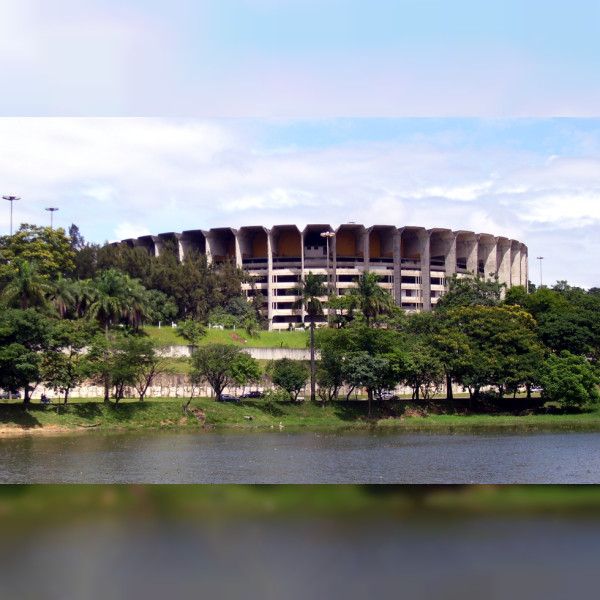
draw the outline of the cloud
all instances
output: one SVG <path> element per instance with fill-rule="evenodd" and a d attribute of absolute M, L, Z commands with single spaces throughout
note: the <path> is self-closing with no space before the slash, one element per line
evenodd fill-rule
<path fill-rule="evenodd" d="M 149 230 L 138 224 L 123 222 L 125 223 L 120 223 L 116 226 L 114 232 L 116 237 L 112 241 L 119 241 L 121 240 L 135 238 L 152 234 Z"/>
<path fill-rule="evenodd" d="M 488 143 L 470 141 L 464 132 L 451 135 L 444 127 L 440 134 L 358 142 L 342 135 L 333 141 L 293 146 L 284 139 L 274 144 L 264 137 L 266 125 L 257 120 L 121 119 L 5 119 L 0 119 L 0 139 L 11 141 L 0 146 L 0 177 L 4 191 L 23 197 L 15 208 L 15 222 L 44 223 L 48 216 L 42 209 L 51 205 L 61 208 L 54 218 L 55 227 L 76 223 L 87 240 L 99 242 L 173 231 L 224 226 L 329 223 L 334 227 L 349 220 L 369 225 L 384 223 L 469 230 L 510 237 L 527 243 L 543 230 L 550 240 L 564 230 L 589 232 L 600 225 L 597 175 L 600 157 L 590 140 L 561 153 L 505 147 L 494 141 L 499 128 L 495 125 Z M 0 211 L 0 225 L 8 232 L 9 210 Z M 280 124 L 283 133 L 296 124 L 287 121 Z M 318 127 L 326 128 L 331 125 L 324 121 Z"/>

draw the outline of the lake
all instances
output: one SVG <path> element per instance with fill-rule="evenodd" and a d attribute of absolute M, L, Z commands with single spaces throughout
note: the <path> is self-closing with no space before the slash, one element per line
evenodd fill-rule
<path fill-rule="evenodd" d="M 600 483 L 600 433 L 585 431 L 551 431 L 531 432 L 482 430 L 456 433 L 413 433 L 386 430 L 354 431 L 275 430 L 178 432 L 169 431 L 119 432 L 90 432 L 59 436 L 33 436 L 0 439 L 3 466 L 0 483 L 212 483 L 279 484 L 303 483 L 364 484 L 475 484 L 558 483 L 563 484 Z"/>

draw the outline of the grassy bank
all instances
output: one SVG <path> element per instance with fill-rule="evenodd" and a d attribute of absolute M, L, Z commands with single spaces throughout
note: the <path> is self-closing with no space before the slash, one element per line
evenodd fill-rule
<path fill-rule="evenodd" d="M 53 431 L 97 429 L 124 429 L 128 430 L 172 428 L 194 430 L 209 428 L 283 428 L 287 427 L 326 428 L 398 428 L 415 431 L 453 431 L 457 429 L 486 428 L 523 428 L 531 430 L 584 428 L 600 430 L 600 408 L 584 412 L 571 414 L 550 414 L 530 412 L 525 414 L 480 414 L 466 413 L 460 402 L 450 403 L 441 402 L 431 403 L 401 401 L 383 403 L 381 407 L 374 403 L 371 418 L 367 417 L 367 401 L 333 402 L 322 408 L 320 403 L 307 401 L 296 404 L 275 401 L 270 407 L 264 400 L 248 400 L 242 403 L 218 403 L 211 399 L 194 399 L 187 414 L 183 414 L 182 405 L 187 399 L 163 399 L 135 400 L 123 400 L 116 408 L 113 403 L 105 404 L 98 400 L 74 399 L 66 406 L 59 404 L 44 406 L 34 402 L 26 412 L 19 402 L 0 404 L 0 423 L 5 433 L 21 431 Z"/>
<path fill-rule="evenodd" d="M 280 332 L 274 331 L 261 331 L 254 337 L 250 337 L 244 329 L 233 330 L 208 329 L 198 345 L 204 345 L 210 343 L 220 343 L 251 347 L 272 347 L 295 348 L 306 348 L 309 337 L 308 332 L 302 331 L 293 332 L 285 331 Z M 177 328 L 167 327 L 145 326 L 144 332 L 161 343 L 168 345 L 186 345 L 187 343 L 184 339 L 177 335 Z"/>

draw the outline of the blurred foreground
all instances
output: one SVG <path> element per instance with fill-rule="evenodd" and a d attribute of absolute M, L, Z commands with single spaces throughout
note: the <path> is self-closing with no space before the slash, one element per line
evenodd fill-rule
<path fill-rule="evenodd" d="M 0 594 L 5 598 L 69 598 L 86 599 L 142 597 L 147 600 L 193 594 L 201 597 L 239 595 L 251 598 L 310 598 L 324 595 L 352 599 L 391 593 L 420 598 L 561 598 L 590 592 L 595 581 L 600 540 L 600 488 L 553 486 L 410 486 L 5 486 L 0 488 L 0 524 L 2 535 Z"/>

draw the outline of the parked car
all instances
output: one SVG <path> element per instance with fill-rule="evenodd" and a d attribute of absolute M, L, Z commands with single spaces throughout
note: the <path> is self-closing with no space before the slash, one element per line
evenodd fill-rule
<path fill-rule="evenodd" d="M 18 391 L 12 392 L 12 395 L 11 395 L 13 399 L 20 399 L 21 397 L 21 393 Z M 9 391 L 4 391 L 1 397 L 3 399 L 9 399 Z"/>
<path fill-rule="evenodd" d="M 262 392 L 258 391 L 250 391 L 240 396 L 243 398 L 261 398 L 262 396 Z"/>
<path fill-rule="evenodd" d="M 532 393 L 541 393 L 543 390 L 543 388 L 538 386 L 534 386 L 536 387 L 532 387 L 531 390 Z"/>
<path fill-rule="evenodd" d="M 375 399 L 378 400 L 394 400 L 398 398 L 393 392 L 388 391 L 384 391 L 380 394 L 375 394 Z"/>
<path fill-rule="evenodd" d="M 241 398 L 228 394 L 221 394 L 220 399 L 221 402 L 239 402 Z"/>

